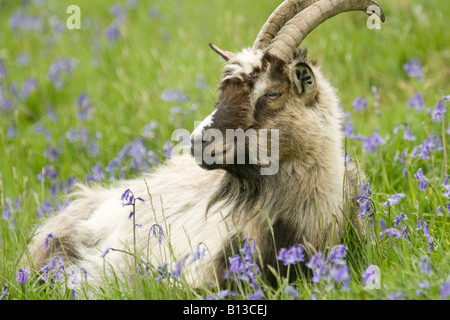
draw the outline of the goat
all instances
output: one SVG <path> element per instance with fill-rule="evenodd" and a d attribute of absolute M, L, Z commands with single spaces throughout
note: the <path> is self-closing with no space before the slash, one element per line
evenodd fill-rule
<path fill-rule="evenodd" d="M 373 4 L 381 10 L 380 19 L 384 22 L 384 15 L 380 6 L 373 0 L 286 0 L 274 11 L 260 31 L 252 47 L 235 54 L 210 45 L 226 62 L 218 88 L 219 96 L 213 112 L 191 134 L 192 154 L 175 157 L 154 172 L 143 175 L 133 180 L 124 180 L 109 188 L 79 186 L 75 199 L 64 211 L 48 220 L 36 234 L 29 249 L 31 260 L 37 270 L 48 264 L 50 253 L 66 258 L 70 264 L 83 269 L 96 281 L 100 281 L 104 259 L 108 259 L 116 274 L 127 280 L 133 273 L 122 253 L 115 250 L 102 259 L 101 254 L 106 248 L 130 249 L 133 245 L 140 256 L 147 252 L 149 261 L 155 266 L 169 259 L 172 266 L 194 250 L 199 243 L 209 250 L 201 264 L 192 263 L 185 266 L 187 279 L 193 286 L 201 286 L 216 280 L 223 286 L 226 272 L 227 258 L 237 252 L 240 242 L 250 238 L 255 245 L 261 266 L 277 266 L 276 256 L 280 249 L 302 244 L 309 254 L 341 241 L 347 224 L 353 221 L 356 226 L 362 225 L 355 214 L 355 201 L 345 202 L 345 193 L 352 199 L 356 199 L 359 179 L 355 168 L 346 167 L 343 148 L 340 111 L 335 90 L 321 73 L 318 65 L 307 57 L 306 50 L 296 50 L 305 37 L 316 27 L 329 18 L 346 11 L 366 10 Z M 223 150 L 215 154 L 216 159 L 235 160 L 238 154 L 235 140 L 206 138 L 206 132 L 213 129 L 226 135 L 227 130 L 277 130 L 276 155 L 272 160 L 280 163 L 275 173 L 262 175 L 258 171 L 268 165 L 256 156 L 256 162 L 250 163 L 255 146 L 246 140 L 245 145 L 244 164 L 231 161 L 218 161 L 211 163 L 196 154 L 195 147 L 202 151 L 212 147 Z M 119 197 L 128 188 L 137 197 L 145 198 L 145 202 L 136 201 L 136 218 L 145 228 L 135 228 L 128 219 L 130 208 L 120 206 Z M 157 224 L 162 228 L 167 246 L 161 246 L 158 240 L 148 237 L 149 228 Z M 50 250 L 43 250 L 45 239 L 51 232 L 54 238 Z M 256 134 L 256 149 L 269 141 Z M 137 237 L 133 241 L 133 229 Z"/>

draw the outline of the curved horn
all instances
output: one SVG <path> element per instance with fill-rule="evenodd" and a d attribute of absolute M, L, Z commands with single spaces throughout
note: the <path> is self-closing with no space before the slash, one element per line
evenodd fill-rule
<path fill-rule="evenodd" d="M 362 10 L 368 14 L 372 13 L 367 11 L 370 6 L 376 6 L 380 12 L 375 12 L 384 23 L 385 19 L 384 13 L 380 5 L 375 0 L 322 0 L 313 4 L 299 13 L 286 24 L 272 41 L 268 47 L 268 51 L 287 62 L 292 59 L 297 48 L 310 32 L 323 22 L 332 17 L 340 13 L 350 11 L 355 11 Z"/>
<path fill-rule="evenodd" d="M 259 32 L 253 45 L 253 49 L 263 49 L 267 47 L 283 26 L 297 14 L 303 10 L 319 0 L 286 0 L 278 6 L 275 10 L 269 17 Z"/>

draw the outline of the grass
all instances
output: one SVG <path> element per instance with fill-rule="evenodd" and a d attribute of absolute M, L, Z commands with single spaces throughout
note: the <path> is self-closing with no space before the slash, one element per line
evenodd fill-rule
<path fill-rule="evenodd" d="M 165 162 L 164 147 L 175 128 L 193 129 L 195 120 L 201 120 L 210 112 L 217 96 L 215 90 L 222 64 L 206 45 L 211 42 L 228 51 L 236 51 L 251 45 L 259 29 L 274 7 L 273 1 L 248 1 L 236 0 L 196 1 L 195 5 L 186 1 L 138 1 L 136 9 L 128 9 L 123 1 L 126 18 L 120 24 L 121 37 L 110 44 L 104 33 L 115 19 L 109 8 L 118 1 L 76 1 L 82 12 L 81 30 L 65 29 L 66 8 L 74 2 L 48 0 L 41 7 L 38 0 L 21 9 L 21 2 L 0 0 L 0 66 L 6 69 L 6 77 L 0 77 L 0 203 L 4 217 L 0 221 L 0 287 L 6 286 L 4 299 L 73 299 L 71 292 L 61 283 L 39 285 L 35 277 L 22 286 L 16 279 L 19 261 L 33 232 L 44 217 L 37 217 L 39 208 L 47 217 L 64 202 L 64 191 L 58 192 L 54 199 L 51 186 L 66 186 L 72 176 L 83 183 L 97 163 L 103 169 L 119 154 L 125 145 L 140 140 L 147 151 L 154 152 L 154 162 Z M 380 1 L 388 18 L 380 30 L 368 30 L 364 14 L 345 13 L 317 27 L 302 44 L 321 65 L 324 73 L 338 90 L 343 109 L 349 113 L 356 134 L 371 136 L 376 128 L 385 142 L 373 153 L 365 151 L 360 140 L 347 139 L 348 152 L 367 175 L 373 194 L 376 222 L 381 219 L 392 228 L 394 218 L 402 213 L 408 216 L 397 229 L 406 227 L 410 240 L 374 236 L 357 244 L 353 239 L 345 242 L 351 282 L 345 292 L 338 286 L 332 290 L 328 281 L 313 284 L 308 278 L 300 277 L 295 284 L 300 299 L 385 299 L 389 297 L 412 299 L 441 299 L 444 283 L 449 283 L 449 218 L 445 208 L 442 216 L 437 214 L 437 207 L 447 202 L 442 187 L 448 165 L 442 152 L 431 152 L 429 159 L 413 158 L 410 154 L 433 132 L 440 138 L 449 155 L 448 112 L 441 122 L 432 122 L 427 112 L 407 108 L 407 103 L 416 92 L 421 92 L 426 107 L 433 110 L 439 100 L 450 92 L 450 46 L 446 33 L 442 31 L 450 12 L 445 0 L 427 1 L 398 0 L 394 2 Z M 112 278 L 99 289 L 90 288 L 77 291 L 78 298 L 89 298 L 92 291 L 100 299 L 197 299 L 209 294 L 184 286 L 182 282 L 156 281 L 149 276 L 132 285 Z M 62 74 L 63 85 L 59 90 L 49 78 L 50 67 L 60 58 L 75 59 L 76 65 L 69 74 Z M 370 264 L 380 268 L 382 286 L 377 290 L 364 289 L 361 275 Z M 38 30 L 12 30 L 13 15 L 19 12 L 34 18 Z M 136 164 L 128 157 L 122 169 L 124 177 L 131 177 L 153 165 L 151 161 Z M 424 80 L 420 82 L 406 73 L 402 66 L 413 57 L 420 61 Z M 293 299 L 285 290 L 287 284 L 281 279 L 281 289 L 271 289 L 260 283 L 267 299 Z M 190 98 L 187 102 L 166 102 L 160 96 L 167 90 L 180 90 Z M 381 204 L 399 192 L 406 196 L 385 215 Z M 427 222 L 434 245 L 432 251 L 423 230 L 416 230 L 418 217 Z M 78 100 L 84 93 L 90 101 L 82 107 L 92 106 L 86 119 L 80 118 Z M 368 101 L 366 110 L 356 112 L 351 103 L 358 97 L 364 97 Z M 39 181 L 38 175 L 47 166 L 58 174 L 54 181 L 50 178 Z M 415 175 L 421 167 L 429 184 L 422 192 Z M 36 79 L 36 88 L 26 95 L 22 85 L 29 79 Z M 404 140 L 402 132 L 405 122 L 415 137 L 415 141 Z M 152 135 L 144 134 L 144 127 L 152 121 L 158 124 Z M 19 66 L 16 59 L 23 52 L 29 56 L 28 64 Z M 70 130 L 86 134 L 75 141 L 67 137 Z M 420 262 L 425 258 L 431 266 L 430 272 L 424 272 Z M 245 298 L 247 288 L 244 284 L 237 298 Z M 370 90 L 375 86 L 380 96 L 379 102 Z M 406 156 L 405 166 L 398 162 L 403 151 Z M 5 107 L 6 98 L 12 103 L 10 108 Z M 49 156 L 52 149 L 59 154 L 55 157 Z M 58 23 L 62 25 L 61 34 L 56 31 Z M 107 184 L 108 172 L 106 178 L 98 182 Z M 402 124 L 398 133 L 393 129 Z"/>

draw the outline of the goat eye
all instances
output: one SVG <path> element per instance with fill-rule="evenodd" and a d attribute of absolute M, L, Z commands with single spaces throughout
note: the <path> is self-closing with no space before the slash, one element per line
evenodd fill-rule
<path fill-rule="evenodd" d="M 279 98 L 282 94 L 278 92 L 272 92 L 270 91 L 265 94 L 265 96 L 269 99 L 274 100 Z"/>

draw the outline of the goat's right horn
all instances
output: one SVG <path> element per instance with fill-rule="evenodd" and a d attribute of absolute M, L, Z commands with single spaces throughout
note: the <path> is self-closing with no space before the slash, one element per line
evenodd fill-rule
<path fill-rule="evenodd" d="M 300 12 L 311 5 L 320 0 L 286 0 L 278 6 L 275 10 L 269 17 L 259 32 L 253 45 L 253 49 L 262 49 L 266 48 L 284 25 L 291 19 Z"/>
<path fill-rule="evenodd" d="M 306 8 L 286 23 L 286 24 L 277 34 L 268 47 L 268 51 L 287 62 L 291 60 L 297 48 L 310 32 L 323 22 L 332 17 L 343 12 L 362 10 L 368 14 L 372 13 L 367 11 L 370 6 L 375 6 L 380 10 L 375 10 L 381 21 L 385 21 L 384 13 L 380 5 L 375 0 L 321 0 Z"/>

